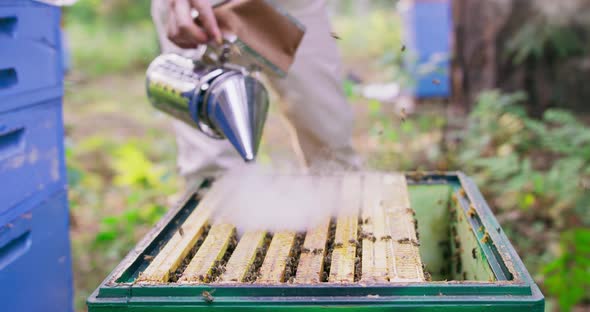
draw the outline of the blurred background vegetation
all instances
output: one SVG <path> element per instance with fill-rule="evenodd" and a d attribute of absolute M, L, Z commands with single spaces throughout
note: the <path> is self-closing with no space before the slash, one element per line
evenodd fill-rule
<path fill-rule="evenodd" d="M 502 58 L 495 67 L 507 71 L 507 77 L 519 71 L 529 75 L 527 84 L 505 85 L 501 73 L 496 83 L 466 92 L 471 94 L 460 101 L 431 101 L 419 104 L 408 117 L 393 103 L 364 98 L 357 92 L 360 84 L 395 81 L 411 84 L 403 68 L 402 22 L 391 1 L 331 1 L 334 32 L 338 34 L 348 79 L 344 85 L 356 112 L 355 144 L 373 168 L 392 170 L 461 170 L 474 177 L 530 272 L 548 297 L 548 310 L 590 310 L 590 135 L 589 118 L 580 107 L 567 102 L 576 94 L 575 100 L 586 103 L 590 98 L 585 91 L 571 86 L 580 85 L 583 76 L 566 77 L 566 83 L 554 84 L 538 72 L 550 68 L 555 74 L 570 66 L 590 63 L 587 29 L 578 26 L 587 19 L 575 10 L 564 20 L 535 13 L 533 18 L 522 20 L 500 36 L 502 43 L 495 46 Z M 71 52 L 72 67 L 66 79 L 66 108 L 67 154 L 72 222 L 71 231 L 74 257 L 77 310 L 85 311 L 85 299 L 176 199 L 184 186 L 176 172 L 174 139 L 167 119 L 150 107 L 144 94 L 144 69 L 158 51 L 157 37 L 150 22 L 150 0 L 82 0 L 64 11 L 65 28 Z M 268 119 L 261 160 L 290 149 L 285 139 L 288 133 L 274 110 Z M 453 109 L 461 101 L 467 109 Z M 540 94 L 538 85 L 549 89 Z"/>

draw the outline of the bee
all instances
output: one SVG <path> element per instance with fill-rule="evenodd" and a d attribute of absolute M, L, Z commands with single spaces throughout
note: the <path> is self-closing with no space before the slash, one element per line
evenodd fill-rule
<path fill-rule="evenodd" d="M 208 291 L 203 291 L 201 294 L 203 299 L 206 303 L 210 303 L 214 302 L 214 298 L 212 294 L 215 292 L 214 290 L 210 292 Z"/>
<path fill-rule="evenodd" d="M 374 242 L 378 240 L 377 239 L 373 233 L 365 233 L 361 234 L 362 239 L 365 239 L 370 241 L 374 243 Z"/>
<path fill-rule="evenodd" d="M 151 255 L 144 255 L 143 259 L 146 261 L 152 261 L 155 257 Z"/>
<path fill-rule="evenodd" d="M 404 45 L 406 44 L 402 45 L 401 50 L 401 52 L 405 52 L 406 48 L 406 45 Z"/>
<path fill-rule="evenodd" d="M 411 244 L 416 247 L 419 247 L 420 245 L 420 243 L 419 242 L 415 240 L 411 240 Z"/>
<path fill-rule="evenodd" d="M 338 36 L 335 32 L 331 32 L 330 34 L 332 38 L 337 39 L 335 40 L 339 40 L 341 39 L 340 36 Z"/>
<path fill-rule="evenodd" d="M 407 213 L 415 216 L 416 213 L 415 212 L 412 208 L 406 208 L 406 211 Z"/>
<path fill-rule="evenodd" d="M 471 205 L 467 213 L 469 217 L 473 218 L 476 214 L 476 212 L 475 208 Z"/>
<path fill-rule="evenodd" d="M 310 249 L 305 247 L 302 247 L 301 249 L 301 253 L 309 253 L 310 251 Z"/>
<path fill-rule="evenodd" d="M 398 239 L 397 242 L 401 244 L 409 243 L 412 241 L 408 238 L 401 238 L 403 239 Z"/>
<path fill-rule="evenodd" d="M 183 226 L 179 227 L 178 232 L 180 235 L 181 236 L 185 235 L 184 234 L 184 231 L 182 227 Z"/>
<path fill-rule="evenodd" d="M 364 219 L 364 224 L 369 224 L 370 222 L 370 218 L 368 217 Z"/>
<path fill-rule="evenodd" d="M 362 232 L 360 238 L 362 239 L 366 239 L 372 242 L 375 242 L 376 240 L 375 235 L 374 237 L 373 233 Z"/>
<path fill-rule="evenodd" d="M 292 267 L 295 264 L 296 260 L 292 257 L 288 257 L 290 258 L 287 258 L 286 262 L 286 266 L 288 267 Z"/>
<path fill-rule="evenodd" d="M 339 248 L 343 247 L 343 243 L 339 242 L 334 244 L 334 248 Z"/>
<path fill-rule="evenodd" d="M 458 192 L 460 193 L 458 194 L 462 197 L 465 197 L 466 195 L 466 193 L 464 189 L 462 188 L 460 188 Z"/>
<path fill-rule="evenodd" d="M 354 245 L 358 244 L 357 240 L 355 239 L 351 239 L 348 241 L 350 244 L 354 244 Z"/>
<path fill-rule="evenodd" d="M 390 235 L 384 235 L 386 236 L 382 236 L 380 239 L 381 241 L 385 241 L 393 239 L 392 238 L 392 236 Z"/>
<path fill-rule="evenodd" d="M 477 257 L 477 250 L 478 249 L 474 248 L 472 250 L 472 255 L 473 259 L 476 259 Z"/>
<path fill-rule="evenodd" d="M 485 233 L 481 240 L 482 243 L 486 243 L 490 242 L 491 239 L 490 238 L 489 233 L 485 232 Z"/>
<path fill-rule="evenodd" d="M 312 252 L 313 255 L 318 255 L 323 253 L 323 249 L 319 248 L 321 249 L 313 249 Z"/>
<path fill-rule="evenodd" d="M 433 79 L 432 82 L 434 85 L 440 85 L 440 83 L 441 83 L 439 79 Z"/>

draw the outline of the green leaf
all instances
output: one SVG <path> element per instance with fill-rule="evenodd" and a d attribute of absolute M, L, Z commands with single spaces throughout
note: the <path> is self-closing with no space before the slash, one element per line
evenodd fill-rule
<path fill-rule="evenodd" d="M 368 101 L 368 110 L 370 114 L 380 114 L 381 112 L 381 104 L 379 101 L 372 99 Z"/>

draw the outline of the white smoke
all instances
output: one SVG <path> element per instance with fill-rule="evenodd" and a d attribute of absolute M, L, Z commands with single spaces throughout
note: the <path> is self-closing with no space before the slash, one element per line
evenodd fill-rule
<path fill-rule="evenodd" d="M 248 164 L 232 170 L 224 175 L 224 180 L 237 182 L 224 191 L 225 197 L 214 214 L 214 221 L 230 223 L 235 225 L 239 233 L 249 230 L 264 230 L 273 232 L 282 230 L 305 231 L 340 213 L 346 213 L 341 209 L 351 205 L 343 205 L 341 201 L 341 177 L 343 173 L 328 173 L 316 172 L 310 173 L 287 164 L 271 166 L 265 166 L 257 164 Z"/>

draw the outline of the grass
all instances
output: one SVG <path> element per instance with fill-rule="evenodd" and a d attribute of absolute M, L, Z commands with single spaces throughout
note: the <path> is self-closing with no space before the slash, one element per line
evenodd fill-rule
<path fill-rule="evenodd" d="M 79 73 L 83 73 L 85 77 L 97 77 L 108 74 L 121 74 L 142 69 L 149 63 L 158 52 L 157 36 L 151 23 L 147 21 L 130 25 L 117 27 L 104 22 L 98 22 L 89 24 L 79 23 L 70 23 L 67 28 L 70 46 L 73 52 L 72 56 L 73 68 Z"/>
<path fill-rule="evenodd" d="M 71 231 L 76 295 L 75 302 L 77 311 L 85 311 L 85 299 L 133 246 L 138 239 L 157 221 L 174 199 L 171 195 L 182 188 L 182 180 L 175 174 L 175 148 L 174 139 L 166 118 L 157 113 L 151 108 L 144 95 L 144 76 L 142 72 L 135 71 L 121 75 L 113 75 L 92 79 L 83 83 L 66 83 L 65 118 L 67 137 L 67 159 L 70 188 L 69 192 L 72 224 Z"/>

